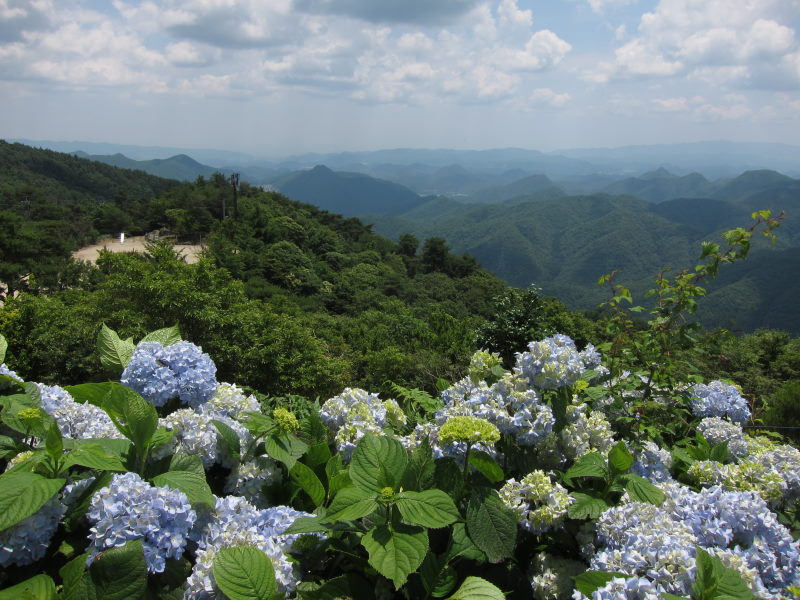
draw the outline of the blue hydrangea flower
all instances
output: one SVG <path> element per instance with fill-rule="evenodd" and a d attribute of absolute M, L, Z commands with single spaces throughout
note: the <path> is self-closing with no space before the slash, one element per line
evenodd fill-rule
<path fill-rule="evenodd" d="M 124 437 L 118 430 L 111 420 L 107 413 L 98 407 L 88 403 L 77 403 L 68 392 L 59 386 L 48 386 L 37 382 L 36 386 L 40 394 L 40 407 L 54 418 L 63 437 L 73 439 L 120 438 Z"/>
<path fill-rule="evenodd" d="M 23 379 L 16 374 L 13 370 L 9 369 L 5 363 L 0 364 L 0 375 L 8 376 L 17 381 L 23 384 Z"/>
<path fill-rule="evenodd" d="M 167 558 L 179 558 L 183 554 L 188 535 L 196 519 L 196 513 L 191 508 L 186 495 L 182 492 L 165 487 L 154 487 L 134 473 L 129 473 L 114 475 L 110 485 L 97 491 L 93 496 L 86 517 L 95 524 L 90 529 L 89 564 L 102 550 L 123 545 L 130 540 L 142 539 L 146 563 L 151 573 L 163 572 Z"/>
<path fill-rule="evenodd" d="M 708 384 L 696 384 L 691 388 L 692 396 L 691 402 L 693 414 L 698 417 L 714 417 L 727 418 L 736 423 L 744 423 L 750 418 L 751 414 L 747 401 L 741 395 L 739 391 L 735 386 L 726 384 L 720 381 L 714 381 Z"/>
<path fill-rule="evenodd" d="M 11 527 L 0 532 L 0 567 L 21 566 L 32 564 L 43 557 L 58 526 L 61 519 L 66 511 L 66 507 L 56 495 L 46 503 L 35 513 Z"/>
<path fill-rule="evenodd" d="M 526 377 L 532 386 L 542 389 L 553 389 L 574 384 L 587 369 L 595 367 L 599 364 L 599 355 L 592 345 L 582 352 L 578 352 L 574 342 L 570 337 L 562 334 L 557 334 L 540 341 L 535 341 L 528 343 L 528 352 L 516 353 L 516 363 L 513 373 Z"/>
<path fill-rule="evenodd" d="M 120 381 L 138 392 L 145 398 L 156 406 L 162 406 L 175 397 L 179 397 L 181 402 L 195 408 L 212 398 L 217 388 L 216 367 L 210 357 L 199 347 L 189 342 L 182 341 L 166 347 L 157 342 L 142 342 L 138 344 L 128 365 L 123 372 Z"/>
<path fill-rule="evenodd" d="M 655 483 L 674 480 L 669 472 L 672 465 L 672 457 L 669 451 L 662 449 L 652 441 L 645 441 L 640 449 L 634 451 L 635 461 L 632 467 L 632 472 Z"/>
<path fill-rule="evenodd" d="M 745 456 L 748 452 L 748 446 L 742 428 L 739 424 L 728 421 L 719 417 L 706 417 L 698 424 L 697 429 L 710 444 L 715 445 L 727 442 L 730 454 L 737 457 Z"/>

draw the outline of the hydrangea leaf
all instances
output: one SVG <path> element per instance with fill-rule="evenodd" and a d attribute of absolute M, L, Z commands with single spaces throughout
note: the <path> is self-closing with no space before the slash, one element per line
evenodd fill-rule
<path fill-rule="evenodd" d="M 105 397 L 109 394 L 114 383 L 112 382 L 105 382 L 101 383 L 87 383 L 63 387 L 72 397 L 76 402 L 83 403 L 88 403 L 102 408 Z"/>
<path fill-rule="evenodd" d="M 503 592 L 492 583 L 480 577 L 471 576 L 466 578 L 457 591 L 446 600 L 505 600 L 505 596 Z"/>
<path fill-rule="evenodd" d="M 238 547 L 221 549 L 214 559 L 213 572 L 216 583 L 222 592 L 231 600 L 270 600 L 276 589 L 276 582 L 272 562 L 264 552 L 254 547 Z"/>
<path fill-rule="evenodd" d="M 397 590 L 406 582 L 408 575 L 416 571 L 419 567 L 428 551 L 428 538 L 427 531 L 421 527 L 415 527 L 399 524 L 391 529 L 385 525 L 380 525 L 368 531 L 362 538 L 362 544 L 369 554 L 368 563 L 381 574 L 392 581 Z"/>
<path fill-rule="evenodd" d="M 65 462 L 66 467 L 77 465 L 86 467 L 92 469 L 107 471 L 121 471 L 123 472 L 127 470 L 125 466 L 118 455 L 109 452 L 99 444 L 84 444 L 71 451 L 67 456 Z"/>
<path fill-rule="evenodd" d="M 326 580 L 322 585 L 310 582 L 300 582 L 297 587 L 297 596 L 299 600 L 341 600 L 345 598 L 374 598 L 374 589 L 372 583 L 359 575 L 351 573 Z"/>
<path fill-rule="evenodd" d="M 426 437 L 412 452 L 410 460 L 402 481 L 402 485 L 403 489 L 414 491 L 420 491 L 432 487 L 434 483 L 435 462 L 433 457 L 431 445 Z"/>
<path fill-rule="evenodd" d="M 178 490 L 184 493 L 192 505 L 203 504 L 212 507 L 216 506 L 214 496 L 207 482 L 205 477 L 194 472 L 188 471 L 170 471 L 156 476 L 152 478 L 152 483 L 159 487 L 167 487 Z"/>
<path fill-rule="evenodd" d="M 307 444 L 298 438 L 292 435 L 268 436 L 265 441 L 265 449 L 268 455 L 275 460 L 284 463 L 289 471 L 293 468 L 298 459 L 305 453 L 308 448 Z"/>
<path fill-rule="evenodd" d="M 615 572 L 587 571 L 574 577 L 575 583 L 575 589 L 579 591 L 583 594 L 591 598 L 593 593 L 598 589 L 603 587 L 610 581 L 615 578 L 628 578 L 631 576 Z"/>
<path fill-rule="evenodd" d="M 338 492 L 328 510 L 325 520 L 330 522 L 339 521 L 352 521 L 367 516 L 376 510 L 378 506 L 375 494 L 355 487 L 347 487 Z"/>
<path fill-rule="evenodd" d="M 465 523 L 455 522 L 452 528 L 452 541 L 448 550 L 448 559 L 451 560 L 459 556 L 478 562 L 483 562 L 487 559 L 483 551 L 479 549 L 467 534 Z"/>
<path fill-rule="evenodd" d="M 109 600 L 136 600 L 143 599 L 147 591 L 147 568 L 144 556 L 142 540 L 132 540 L 120 547 L 111 548 L 99 554 L 92 563 L 89 569 L 90 580 L 95 594 L 98 599 Z"/>
<path fill-rule="evenodd" d="M 135 346 L 132 341 L 122 340 L 116 332 L 103 324 L 99 334 L 96 347 L 100 361 L 103 367 L 109 371 L 115 373 L 120 373 L 128 364 L 135 350 Z"/>
<path fill-rule="evenodd" d="M 464 485 L 463 471 L 452 457 L 444 457 L 435 461 L 434 479 L 436 488 L 440 489 L 444 491 L 454 498 L 461 497 Z"/>
<path fill-rule="evenodd" d="M 423 586 L 428 594 L 436 598 L 443 597 L 450 593 L 455 586 L 457 581 L 457 575 L 454 569 L 448 565 L 448 558 L 447 554 L 439 555 L 429 551 L 419 570 L 419 573 Z"/>
<path fill-rule="evenodd" d="M 626 482 L 625 488 L 628 492 L 633 500 L 643 502 L 647 502 L 656 505 L 661 505 L 665 500 L 666 496 L 661 490 L 646 479 L 640 476 L 633 474 L 629 474 L 625 476 Z"/>
<path fill-rule="evenodd" d="M 6 338 L 0 333 L 0 363 L 4 363 L 8 345 Z"/>
<path fill-rule="evenodd" d="M 239 460 L 241 453 L 241 443 L 238 434 L 227 424 L 222 421 L 213 418 L 212 423 L 216 429 L 228 455 L 237 462 Z"/>
<path fill-rule="evenodd" d="M 445 527 L 460 519 L 461 517 L 452 499 L 445 492 L 435 489 L 419 492 L 409 491 L 400 493 L 395 500 L 395 504 L 406 522 L 432 528 L 438 528 Z"/>
<path fill-rule="evenodd" d="M 630 469 L 634 462 L 634 457 L 627 448 L 624 442 L 620 441 L 609 451 L 608 458 L 608 462 L 611 468 L 617 473 L 625 473 Z"/>
<path fill-rule="evenodd" d="M 294 534 L 304 534 L 330 531 L 331 527 L 325 524 L 324 525 L 325 518 L 316 516 L 314 517 L 297 517 L 292 523 L 283 533 L 287 535 Z"/>
<path fill-rule="evenodd" d="M 566 472 L 564 476 L 566 480 L 578 477 L 594 477 L 606 479 L 607 471 L 606 461 L 600 453 L 592 452 L 583 456 L 570 467 Z"/>
<path fill-rule="evenodd" d="M 314 467 L 324 464 L 332 457 L 331 452 L 327 441 L 319 442 L 310 446 L 307 451 L 305 460 L 309 466 Z"/>
<path fill-rule="evenodd" d="M 697 567 L 697 573 L 693 589 L 693 596 L 701 599 L 751 600 L 756 598 L 738 572 L 725 566 L 719 557 L 712 556 L 702 548 L 697 547 L 696 563 Z"/>
<path fill-rule="evenodd" d="M 488 453 L 478 450 L 471 450 L 469 457 L 469 463 L 474 467 L 487 479 L 492 483 L 497 483 L 504 480 L 505 476 L 502 468 Z"/>
<path fill-rule="evenodd" d="M 35 513 L 66 484 L 64 479 L 49 479 L 35 473 L 23 471 L 16 471 L 0 476 L 0 532 L 16 524 Z"/>
<path fill-rule="evenodd" d="M 574 492 L 570 495 L 574 498 L 574 502 L 570 506 L 567 513 L 570 518 L 577 519 L 584 519 L 588 518 L 593 519 L 598 518 L 609 506 L 603 499 L 594 497 L 583 493 Z"/>
<path fill-rule="evenodd" d="M 136 447 L 142 449 L 148 445 L 158 427 L 158 415 L 154 407 L 145 400 L 139 393 L 121 384 L 114 384 L 105 398 L 102 407 L 112 420 L 120 432 L 133 442 Z"/>
<path fill-rule="evenodd" d="M 350 477 L 354 485 L 366 491 L 379 492 L 384 488 L 389 487 L 399 489 L 408 461 L 408 455 L 406 449 L 395 439 L 386 436 L 376 437 L 368 434 L 361 439 L 353 452 L 350 468 Z"/>
<path fill-rule="evenodd" d="M 467 507 L 466 524 L 469 536 L 478 548 L 485 553 L 489 561 L 495 563 L 511 556 L 515 546 L 517 531 L 517 520 L 515 516 L 503 503 L 496 490 L 488 488 L 478 488 L 473 491 Z"/>
<path fill-rule="evenodd" d="M 197 455 L 192 455 L 184 453 L 177 453 L 170 458 L 168 471 L 188 471 L 196 473 L 205 478 L 205 470 L 204 470 L 201 458 Z"/>
<path fill-rule="evenodd" d="M 157 342 L 166 347 L 181 341 L 181 334 L 177 324 L 174 326 L 157 330 L 149 333 L 142 338 L 140 342 Z"/>
<path fill-rule="evenodd" d="M 308 495 L 316 506 L 320 506 L 325 501 L 325 491 L 324 487 L 317 476 L 311 468 L 301 462 L 297 462 L 289 472 L 291 479 L 297 483 Z"/>
<path fill-rule="evenodd" d="M 76 557 L 63 566 L 59 571 L 62 582 L 61 600 L 97 600 L 95 589 L 90 580 L 86 575 L 86 565 L 88 554 L 84 553 Z"/>
<path fill-rule="evenodd" d="M 0 591 L 0 600 L 56 600 L 57 597 L 55 584 L 53 580 L 50 576 L 43 574 L 39 574 L 18 584 Z"/>

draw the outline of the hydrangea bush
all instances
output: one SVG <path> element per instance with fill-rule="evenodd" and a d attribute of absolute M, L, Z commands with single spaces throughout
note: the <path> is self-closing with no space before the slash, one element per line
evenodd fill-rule
<path fill-rule="evenodd" d="M 800 494 L 800 450 L 774 439 L 749 435 L 742 426 L 750 419 L 749 406 L 736 387 L 720 382 L 659 388 L 642 375 L 607 369 L 597 348 L 580 349 L 564 334 L 533 341 L 505 370 L 498 355 L 482 350 L 473 357 L 467 376 L 441 391 L 441 404 L 408 420 L 403 401 L 352 387 L 310 408 L 302 420 L 284 406 L 269 409 L 235 384 L 216 382 L 213 360 L 197 346 L 177 339 L 176 330 L 161 330 L 130 349 L 116 337 L 106 345 L 119 351 L 103 358 L 121 374 L 120 381 L 63 387 L 29 383 L 2 365 L 6 394 L 1 396 L 0 585 L 23 597 L 26 590 L 35 597 L 182 598 L 188 600 L 262 598 L 444 598 L 449 600 L 659 598 L 666 596 L 712 598 L 721 584 L 730 598 L 790 598 L 792 586 L 800 586 L 800 543 L 793 537 Z M 682 423 L 682 434 L 667 434 L 635 416 L 647 401 Z"/>

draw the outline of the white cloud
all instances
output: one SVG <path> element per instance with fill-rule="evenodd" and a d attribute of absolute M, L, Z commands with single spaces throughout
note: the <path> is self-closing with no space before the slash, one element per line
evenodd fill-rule
<path fill-rule="evenodd" d="M 571 95 L 567 93 L 558 93 L 549 88 L 538 88 L 533 91 L 530 97 L 532 103 L 537 106 L 549 106 L 559 108 L 564 106 L 571 101 Z"/>
<path fill-rule="evenodd" d="M 639 0 L 586 0 L 587 2 L 595 13 L 601 13 L 611 7 L 621 6 L 634 4 Z"/>
<path fill-rule="evenodd" d="M 590 76 L 596 80 L 610 80 L 624 78 L 682 76 L 712 84 L 742 87 L 787 89 L 800 88 L 800 76 L 796 68 L 800 55 L 795 30 L 786 23 L 795 22 L 800 6 L 800 0 L 750 0 L 733 4 L 728 0 L 660 0 L 655 9 L 642 15 L 636 37 L 617 49 L 614 62 Z"/>

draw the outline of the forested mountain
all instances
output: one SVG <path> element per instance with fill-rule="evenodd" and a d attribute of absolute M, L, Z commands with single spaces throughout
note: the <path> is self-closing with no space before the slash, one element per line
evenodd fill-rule
<path fill-rule="evenodd" d="M 136 160 L 127 157 L 120 153 L 109 155 L 92 155 L 79 151 L 74 153 L 77 156 L 124 169 L 140 170 L 159 177 L 184 181 L 193 181 L 199 176 L 209 177 L 221 170 L 210 166 L 201 164 L 189 156 L 181 154 L 164 159 Z"/>
<path fill-rule="evenodd" d="M 467 256 L 452 254 L 441 237 L 422 241 L 407 235 L 397 243 L 374 234 L 366 224 L 242 183 L 237 194 L 222 174 L 184 184 L 67 155 L 11 144 L 0 144 L 0 207 L 0 261 L 5 281 L 23 292 L 17 297 L 8 294 L 0 311 L 0 332 L 10 341 L 6 362 L 30 379 L 66 383 L 106 378 L 93 348 L 102 323 L 138 340 L 145 332 L 178 323 L 184 336 L 217 357 L 218 378 L 247 384 L 266 393 L 333 394 L 348 386 L 388 390 L 387 381 L 434 391 L 438 378 L 460 378 L 471 353 L 480 346 L 475 332 L 497 315 L 494 299 L 506 291 L 506 285 Z M 95 268 L 69 261 L 72 248 L 109 230 L 103 229 L 111 215 L 117 219 L 111 232 L 124 222 L 132 234 L 166 226 L 180 239 L 202 240 L 208 249 L 199 263 L 188 265 L 176 256 L 169 243 L 152 245 L 146 254 L 102 254 Z M 535 336 L 563 330 L 584 343 L 595 325 L 552 299 L 538 298 L 541 314 L 527 314 L 514 328 L 516 344 L 535 335 L 528 324 L 536 322 Z M 47 236 L 52 227 L 76 227 L 81 235 Z"/>

